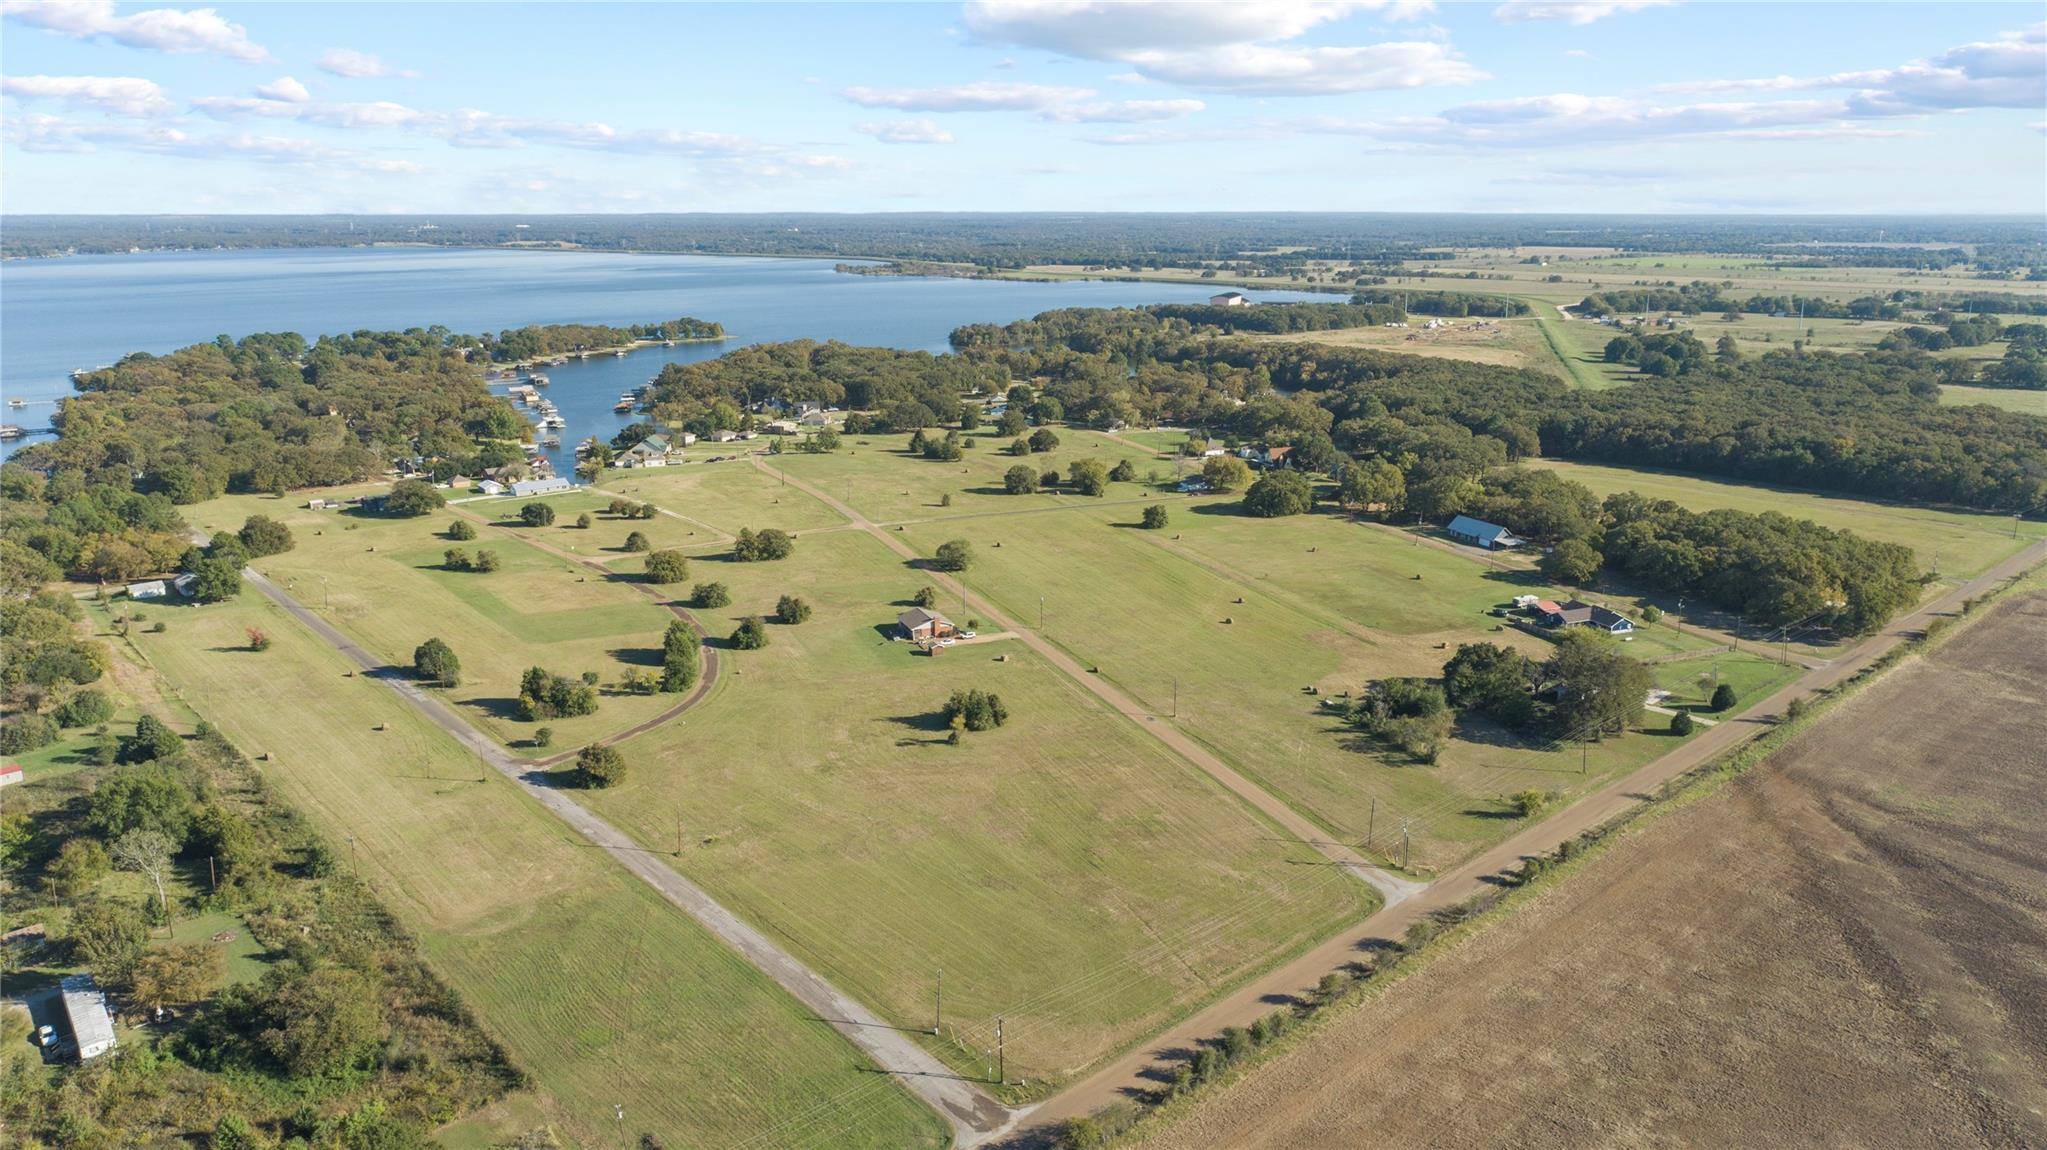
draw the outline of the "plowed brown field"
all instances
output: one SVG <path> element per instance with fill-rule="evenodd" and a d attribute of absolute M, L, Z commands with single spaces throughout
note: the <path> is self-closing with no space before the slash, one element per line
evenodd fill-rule
<path fill-rule="evenodd" d="M 1142 1142 L 1150 1150 L 1208 1147 L 1675 1147 L 1680 1146 L 2047 1147 L 2047 595 L 2007 601 L 1929 656 L 1884 677 L 1757 769 L 1713 796 L 1644 826 L 1535 902 L 1239 1082 L 1210 1094 L 1177 1123 Z"/>

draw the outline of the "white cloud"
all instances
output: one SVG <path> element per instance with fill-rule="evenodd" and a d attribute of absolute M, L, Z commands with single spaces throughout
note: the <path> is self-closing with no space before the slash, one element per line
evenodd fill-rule
<path fill-rule="evenodd" d="M 0 78 L 0 92 L 23 101 L 52 101 L 76 109 L 88 109 L 129 117 L 153 117 L 173 112 L 174 106 L 161 87 L 152 81 L 135 77 L 65 76 L 28 75 Z"/>
<path fill-rule="evenodd" d="M 1630 98 L 1563 93 L 1459 105 L 1435 115 L 1358 121 L 1324 117 L 1299 122 L 1303 131 L 1353 135 L 1408 146 L 1496 149 L 1613 145 L 1704 136 L 1765 140 L 1902 134 L 1897 131 L 1857 126 L 1848 103 L 1836 99 L 1762 102 L 1725 102 L 1651 106 Z"/>
<path fill-rule="evenodd" d="M 859 86 L 845 88 L 841 94 L 850 101 L 864 107 L 887 108 L 905 111 L 951 112 L 974 111 L 1037 111 L 1085 100 L 1096 94 L 1090 89 L 1029 84 L 980 81 L 947 87 L 881 89 Z"/>
<path fill-rule="evenodd" d="M 1580 27 L 1614 15 L 1632 13 L 1647 9 L 1668 6 L 1676 0 L 1506 0 L 1495 9 L 1495 18 L 1501 22 L 1560 21 Z"/>
<path fill-rule="evenodd" d="M 1595 58 L 1593 54 L 1589 51 L 1584 49 L 1566 49 L 1563 54 L 1569 58 L 1591 60 Z"/>
<path fill-rule="evenodd" d="M 228 22 L 212 9 L 150 9 L 123 16 L 116 14 L 114 0 L 0 0 L 0 13 L 21 24 L 78 39 L 106 39 L 134 48 L 175 53 L 214 53 L 245 62 L 260 62 L 270 58 L 266 50 L 249 40 L 245 27 Z"/>
<path fill-rule="evenodd" d="M 1427 30 L 1432 39 L 1350 46 L 1311 46 L 1286 44 L 1310 31 L 1361 12 L 1373 12 L 1389 19 L 1415 19 L 1435 9 L 1427 2 L 1283 0 L 1257 4 L 1188 4 L 1148 0 L 1126 3 L 1079 0 L 982 0 L 968 5 L 964 20 L 978 40 L 1040 48 L 1076 58 L 1122 62 L 1135 69 L 1116 80 L 1153 79 L 1205 91 L 1266 95 L 1309 95 L 1465 83 L 1485 77 L 1443 43 L 1440 29 Z"/>
<path fill-rule="evenodd" d="M 1272 95 L 1314 95 L 1470 83 L 1487 77 L 1443 44 L 1413 41 L 1354 47 L 1294 47 L 1253 44 L 1239 44 L 1193 52 L 1139 52 L 1125 58 L 1147 76 L 1201 90 L 1226 93 Z"/>
<path fill-rule="evenodd" d="M 2038 108 L 2047 105 L 2047 22 L 1988 40 L 1961 45 L 1928 59 L 1917 60 L 1898 67 L 1806 77 L 1789 76 L 1684 82 L 1661 85 L 1659 92 L 1721 93 L 1747 91 L 1852 90 L 1851 109 L 1858 116 L 1906 115 L 1971 108 Z"/>
<path fill-rule="evenodd" d="M 1041 118 L 1062 123 L 1133 123 L 1165 120 L 1193 114 L 1203 110 L 1206 104 L 1196 99 L 1162 99 L 1158 100 L 1133 100 L 1065 105 L 1048 109 L 1041 113 Z"/>
<path fill-rule="evenodd" d="M 396 69 L 375 55 L 347 48 L 332 48 L 322 53 L 317 64 L 323 71 L 346 78 L 409 77 L 417 76 L 416 72 Z"/>
<path fill-rule="evenodd" d="M 880 142 L 894 144 L 949 144 L 955 141 L 951 133 L 940 128 L 935 122 L 927 118 L 886 122 L 865 122 L 854 125 L 856 131 L 873 137 Z"/>
<path fill-rule="evenodd" d="M 47 115 L 11 117 L 5 128 L 5 139 L 29 152 L 92 152 L 104 147 L 188 159 L 220 159 L 281 164 L 314 165 L 374 172 L 420 172 L 426 170 L 416 163 L 330 146 L 302 138 L 244 133 L 220 134 L 195 134 L 170 126 L 70 121 Z"/>
<path fill-rule="evenodd" d="M 393 102 L 326 103 L 302 102 L 273 98 L 203 97 L 193 101 L 193 107 L 215 120 L 233 120 L 251 117 L 281 118 L 345 129 L 420 126 L 434 121 L 433 115 Z"/>
<path fill-rule="evenodd" d="M 271 100 L 295 103 L 305 103 L 311 101 L 311 94 L 304 84 L 287 74 L 270 83 L 258 86 L 255 90 L 258 97 Z"/>

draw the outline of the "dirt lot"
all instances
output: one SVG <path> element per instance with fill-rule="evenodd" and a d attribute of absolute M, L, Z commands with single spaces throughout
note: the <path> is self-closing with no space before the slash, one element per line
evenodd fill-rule
<path fill-rule="evenodd" d="M 1714 1146 L 1946 1147 L 2047 1145 L 2047 834 L 2047 715 L 2039 705 L 2047 671 L 2047 595 L 2007 602 L 1925 660 L 1891 674 L 1751 775 L 1701 803 L 1648 824 L 1551 893 L 1244 1080 L 1213 1094 L 1146 1148 L 1379 1145 L 1451 1147 Z"/>

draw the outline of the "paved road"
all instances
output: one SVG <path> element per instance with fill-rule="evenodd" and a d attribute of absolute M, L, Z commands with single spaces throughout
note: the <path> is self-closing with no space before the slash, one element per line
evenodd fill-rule
<path fill-rule="evenodd" d="M 1423 889 L 1423 885 L 1389 872 L 1342 843 L 1329 841 L 1327 833 L 1258 785 L 1251 782 L 1176 727 L 1158 717 L 1041 636 L 1017 623 L 977 594 L 964 592 L 970 608 L 1021 640 L 1107 705 L 1253 806 L 1290 833 L 1380 892 L 1388 905 L 1398 903 Z M 876 525 L 853 508 L 803 480 L 785 475 L 786 483 L 824 502 L 907 560 L 922 560 L 922 556 L 893 534 Z M 960 584 L 942 573 L 930 570 L 928 574 L 947 589 L 947 597 L 964 593 Z"/>
<path fill-rule="evenodd" d="M 1212 1038 L 1228 1025 L 1246 1026 L 1273 1009 L 1280 996 L 1299 998 L 1309 996 L 1321 977 L 1386 942 L 1398 940 L 1409 925 L 1432 912 L 1461 903 L 1533 854 L 1544 853 L 1638 804 L 1658 786 L 1739 746 L 1779 721 L 1792 700 L 1837 685 L 1924 629 L 1934 616 L 1955 612 L 1963 599 L 1982 595 L 2005 579 L 2047 560 L 2047 539 L 2021 551 L 1975 579 L 1922 606 L 1825 665 L 1812 670 L 1739 716 L 1697 734 L 1676 750 L 1611 783 L 1558 814 L 1533 825 L 1444 874 L 1416 896 L 1385 909 L 1276 970 L 1257 979 L 1173 1027 L 1149 1043 L 1042 1102 L 1013 1136 L 1018 1144 L 1037 1145 L 1063 1122 L 1157 1087 L 1157 1069 L 1176 1067 L 1200 1040 Z"/>
<path fill-rule="evenodd" d="M 949 1122 L 957 1145 L 975 1145 L 1008 1128 L 1018 1117 L 985 1093 L 978 1085 L 959 1076 L 905 1034 L 838 989 L 662 861 L 662 855 L 645 848 L 550 784 L 535 763 L 515 760 L 430 693 L 401 676 L 253 568 L 243 574 L 262 593 L 529 794 L 535 800 L 722 940 L 845 1036 Z"/>

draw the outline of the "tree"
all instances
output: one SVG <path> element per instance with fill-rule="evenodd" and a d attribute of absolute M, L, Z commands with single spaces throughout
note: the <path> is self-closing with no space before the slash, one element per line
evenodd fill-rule
<path fill-rule="evenodd" d="M 1229 492 L 1243 488 L 1250 481 L 1250 469 L 1243 460 L 1231 455 L 1211 456 L 1203 462 L 1202 477 L 1211 490 L 1219 492 Z"/>
<path fill-rule="evenodd" d="M 307 969 L 280 968 L 265 979 L 256 1004 L 256 1043 L 294 1077 L 312 1077 L 355 1064 L 381 1041 L 384 1031 L 382 1011 L 375 989 L 363 974 L 344 966 L 324 966 Z"/>
<path fill-rule="evenodd" d="M 543 726 L 533 731 L 532 742 L 535 747 L 544 748 L 551 746 L 554 732 L 552 728 Z"/>
<path fill-rule="evenodd" d="M 927 441 L 923 449 L 923 456 L 928 460 L 954 462 L 964 457 L 961 438 L 957 431 L 948 431 L 943 438 L 933 438 Z"/>
<path fill-rule="evenodd" d="M 1731 684 L 1721 683 L 1714 690 L 1709 701 L 1709 708 L 1716 713 L 1728 711 L 1738 703 L 1738 694 Z"/>
<path fill-rule="evenodd" d="M 1591 584 L 1604 562 L 1603 556 L 1588 544 L 1578 539 L 1566 539 L 1556 545 L 1539 559 L 1538 568 L 1547 577 L 1558 582 L 1581 586 Z"/>
<path fill-rule="evenodd" d="M 687 578 L 688 564 L 686 556 L 679 550 L 666 549 L 650 553 L 644 562 L 648 582 L 661 585 L 680 583 Z"/>
<path fill-rule="evenodd" d="M 138 719 L 133 734 L 121 739 L 118 761 L 127 764 L 176 759 L 183 753 L 183 740 L 164 723 L 153 715 L 145 713 Z"/>
<path fill-rule="evenodd" d="M 937 605 L 938 595 L 934 587 L 927 585 L 920 588 L 913 597 L 914 605 L 924 608 L 932 608 Z"/>
<path fill-rule="evenodd" d="M 1463 512 L 1483 493 L 1477 481 L 1461 475 L 1446 474 L 1435 476 L 1407 487 L 1406 498 L 1406 509 L 1428 519 L 1444 519 Z"/>
<path fill-rule="evenodd" d="M 553 506 L 544 502 L 535 501 L 523 505 L 520 511 L 520 520 L 528 527 L 541 527 L 553 524 L 556 519 L 556 512 Z"/>
<path fill-rule="evenodd" d="M 168 920 L 169 910 L 164 878 L 176 849 L 171 840 L 158 829 L 136 828 L 125 832 L 114 842 L 110 853 L 114 862 L 120 869 L 138 872 L 148 878 L 155 887 L 163 917 Z"/>
<path fill-rule="evenodd" d="M 105 839 L 112 840 L 133 830 L 144 829 L 160 833 L 174 845 L 182 843 L 190 832 L 193 796 L 174 771 L 161 764 L 119 773 L 101 782 L 86 800 L 86 827 Z"/>
<path fill-rule="evenodd" d="M 950 696 L 944 708 L 944 716 L 949 725 L 956 719 L 963 720 L 963 729 L 976 732 L 994 729 L 1006 723 L 1009 714 L 997 694 L 976 689 L 956 689 Z"/>
<path fill-rule="evenodd" d="M 446 532 L 447 538 L 457 541 L 466 541 L 473 540 L 477 534 L 473 525 L 466 520 L 457 519 L 451 522 Z"/>
<path fill-rule="evenodd" d="M 582 786 L 593 788 L 608 788 L 624 780 L 626 768 L 624 757 L 615 747 L 594 744 L 585 747 L 579 752 L 576 760 L 578 777 Z"/>
<path fill-rule="evenodd" d="M 497 552 L 490 549 L 480 549 L 476 554 L 473 569 L 480 573 L 488 573 L 497 571 L 501 565 L 501 561 Z"/>
<path fill-rule="evenodd" d="M 1278 469 L 1267 472 L 1252 484 L 1244 496 L 1243 507 L 1251 515 L 1268 518 L 1303 514 L 1312 509 L 1313 488 L 1305 477 L 1290 469 Z"/>
<path fill-rule="evenodd" d="M 204 603 L 220 602 L 237 596 L 242 588 L 241 565 L 227 559 L 209 558 L 196 563 L 191 573 L 195 576 L 192 594 L 197 601 Z"/>
<path fill-rule="evenodd" d="M 294 545 L 294 539 L 288 527 L 274 519 L 261 515 L 255 515 L 248 518 L 238 533 L 239 542 L 251 557 L 262 557 L 290 551 Z"/>
<path fill-rule="evenodd" d="M 592 516 L 589 513 L 585 512 L 578 515 L 574 525 L 579 529 L 586 530 L 591 528 L 594 521 Z"/>
<path fill-rule="evenodd" d="M 67 933 L 73 957 L 87 966 L 101 982 L 116 985 L 123 984 L 146 945 L 148 934 L 147 922 L 137 910 L 128 904 L 95 898 L 73 910 Z"/>
<path fill-rule="evenodd" d="M 460 662 L 452 648 L 439 638 L 429 638 L 414 650 L 414 673 L 417 678 L 447 687 L 459 686 L 460 679 Z"/>
<path fill-rule="evenodd" d="M 769 528 L 754 532 L 743 527 L 734 543 L 734 555 L 741 562 L 775 561 L 786 558 L 793 552 L 794 540 L 787 532 L 774 528 Z"/>
<path fill-rule="evenodd" d="M 741 650 L 755 650 L 763 648 L 769 643 L 768 634 L 759 616 L 746 616 L 731 638 L 734 648 Z"/>
<path fill-rule="evenodd" d="M 443 554 L 443 569 L 450 571 L 463 572 L 474 570 L 474 560 L 465 548 L 446 548 Z"/>
<path fill-rule="evenodd" d="M 1621 730 L 1640 721 L 1648 689 L 1653 686 L 1653 676 L 1644 664 L 1620 652 L 1612 637 L 1582 628 L 1567 629 L 1557 640 L 1556 651 L 1542 669 L 1543 681 L 1555 699 L 1557 731 L 1564 737 L 1583 739 Z"/>
<path fill-rule="evenodd" d="M 1165 528 L 1168 523 L 1168 510 L 1163 504 L 1151 504 L 1144 509 L 1141 520 L 1143 528 L 1156 530 Z"/>
<path fill-rule="evenodd" d="M 53 712 L 53 717 L 60 726 L 70 728 L 89 727 L 110 721 L 115 713 L 115 707 L 108 695 L 98 689 L 85 689 L 79 691 Z"/>
<path fill-rule="evenodd" d="M 38 749 L 58 740 L 59 734 L 57 726 L 48 716 L 32 713 L 26 713 L 10 718 L 4 726 L 0 726 L 0 753 L 19 754 Z"/>
<path fill-rule="evenodd" d="M 257 652 L 267 651 L 272 645 L 272 639 L 264 630 L 254 627 L 250 627 L 245 629 L 249 650 Z"/>
<path fill-rule="evenodd" d="M 701 609 L 712 609 L 728 606 L 731 600 L 728 588 L 721 582 L 706 582 L 697 584 L 692 588 L 691 606 Z"/>
<path fill-rule="evenodd" d="M 785 594 L 778 599 L 776 611 L 778 620 L 782 623 L 790 625 L 802 623 L 811 617 L 812 610 L 809 604 L 799 597 Z"/>
<path fill-rule="evenodd" d="M 415 517 L 427 514 L 445 506 L 446 501 L 441 492 L 428 482 L 416 479 L 404 479 L 395 483 L 391 491 L 385 498 L 383 508 L 386 514 L 401 517 Z"/>
<path fill-rule="evenodd" d="M 204 943 L 185 943 L 147 951 L 136 960 L 130 976 L 130 993 L 136 1002 L 153 1010 L 189 1004 L 205 999 L 221 981 L 223 974 L 223 949 Z"/>
<path fill-rule="evenodd" d="M 997 424 L 998 434 L 1006 438 L 1014 438 L 1022 435 L 1027 425 L 1026 419 L 1021 410 L 1013 407 L 1004 412 Z"/>
<path fill-rule="evenodd" d="M 1671 733 L 1677 736 L 1687 736 L 1692 733 L 1694 726 L 1694 721 L 1690 712 L 1685 710 L 1679 710 L 1672 716 L 1669 726 Z"/>
<path fill-rule="evenodd" d="M 1007 493 L 1012 495 L 1031 494 L 1038 490 L 1038 475 L 1035 469 L 1026 464 L 1019 464 L 1009 468 L 1004 475 L 1004 486 Z"/>
<path fill-rule="evenodd" d="M 681 620 L 676 620 L 669 625 L 663 639 L 663 671 L 658 686 L 663 693 L 682 693 L 693 687 L 700 677 L 701 663 L 701 637 L 693 627 Z"/>
<path fill-rule="evenodd" d="M 1506 803 L 1519 818 L 1531 818 L 1541 813 L 1550 801 L 1549 793 L 1536 789 L 1526 789 L 1507 796 Z"/>
<path fill-rule="evenodd" d="M 1128 458 L 1119 460 L 1110 470 L 1107 478 L 1113 482 L 1131 482 L 1135 480 L 1136 476 L 1134 465 Z"/>
<path fill-rule="evenodd" d="M 1095 459 L 1075 460 L 1069 467 L 1069 481 L 1072 489 L 1083 495 L 1100 496 L 1105 493 L 1108 480 L 1108 468 L 1102 461 Z"/>
<path fill-rule="evenodd" d="M 111 860 L 106 850 L 98 840 L 87 836 L 76 836 L 66 840 L 56 857 L 44 867 L 44 879 L 52 894 L 61 899 L 74 900 L 86 894 L 107 874 L 111 866 Z"/>
<path fill-rule="evenodd" d="M 1397 677 L 1372 682 L 1349 709 L 1349 717 L 1359 728 L 1398 747 L 1423 762 L 1435 762 L 1453 725 L 1444 690 L 1428 680 L 1411 677 Z"/>
<path fill-rule="evenodd" d="M 560 676 L 536 666 L 528 669 L 522 677 L 519 701 L 519 716 L 526 721 L 593 714 L 598 708 L 599 702 L 594 683 Z"/>
<path fill-rule="evenodd" d="M 971 545 L 967 540 L 953 539 L 943 543 L 937 548 L 933 564 L 936 569 L 951 573 L 965 572 L 972 564 L 974 557 Z"/>
<path fill-rule="evenodd" d="M 623 549 L 630 553 L 640 553 L 649 551 L 651 547 L 649 540 L 641 531 L 630 531 L 623 544 Z"/>
<path fill-rule="evenodd" d="M 1034 453 L 1042 453 L 1054 450 L 1059 446 L 1060 441 L 1058 436 L 1049 428 L 1041 427 L 1033 431 L 1028 440 L 1030 450 Z"/>
<path fill-rule="evenodd" d="M 1338 476 L 1338 503 L 1347 509 L 1355 511 L 1378 511 L 1388 514 L 1398 513 L 1404 505 L 1406 496 L 1405 477 L 1398 467 L 1382 459 L 1367 463 L 1355 463 L 1342 467 Z"/>

